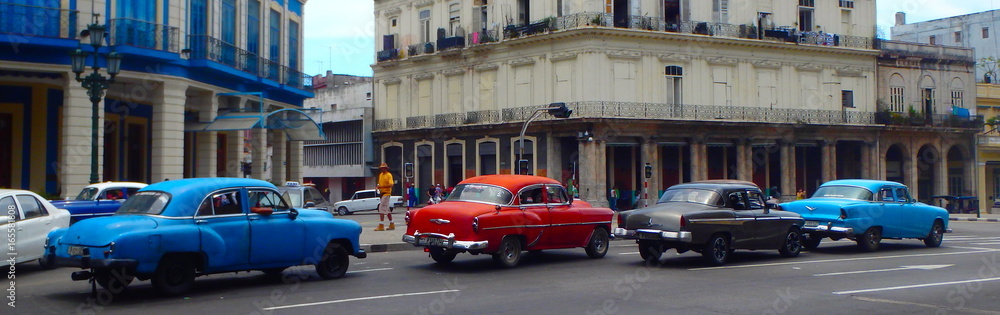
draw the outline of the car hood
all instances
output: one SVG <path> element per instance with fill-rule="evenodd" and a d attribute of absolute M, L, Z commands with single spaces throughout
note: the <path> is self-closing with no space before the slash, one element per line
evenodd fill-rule
<path fill-rule="evenodd" d="M 471 232 L 472 219 L 480 215 L 496 212 L 495 205 L 482 204 L 470 202 L 454 201 L 447 201 L 445 202 L 425 207 L 414 212 L 408 225 L 407 234 L 411 235 L 416 231 L 423 233 L 433 233 L 448 234 L 453 233 L 457 236 L 463 236 Z"/>
<path fill-rule="evenodd" d="M 70 226 L 66 232 L 59 240 L 60 244 L 78 245 L 98 247 L 106 246 L 120 235 L 124 233 L 154 229 L 159 225 L 154 219 L 144 215 L 113 215 L 115 216 L 93 218 L 86 220 L 82 220 Z"/>
<path fill-rule="evenodd" d="M 782 210 L 794 212 L 799 214 L 806 220 L 837 219 L 841 214 L 840 209 L 857 205 L 867 204 L 870 202 L 851 199 L 825 198 L 812 198 L 781 204 Z"/>
<path fill-rule="evenodd" d="M 669 231 L 678 231 L 680 228 L 680 218 L 682 216 L 708 210 L 717 210 L 720 208 L 695 203 L 681 202 L 667 202 L 641 209 L 622 212 L 622 218 L 625 222 L 624 227 L 631 230 L 640 229 L 655 229 Z"/>

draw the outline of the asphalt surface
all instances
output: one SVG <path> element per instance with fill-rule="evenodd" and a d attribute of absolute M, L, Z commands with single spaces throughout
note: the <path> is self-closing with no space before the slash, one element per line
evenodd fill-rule
<path fill-rule="evenodd" d="M 451 265 L 437 265 L 423 251 L 404 251 L 372 254 L 366 259 L 352 259 L 351 271 L 341 280 L 320 280 L 310 265 L 285 270 L 282 279 L 269 278 L 258 272 L 213 275 L 196 279 L 195 289 L 186 296 L 170 298 L 157 296 L 148 281 L 136 281 L 122 294 L 91 299 L 87 282 L 69 280 L 71 269 L 41 270 L 33 262 L 16 266 L 16 308 L 0 308 L 2 314 L 94 314 L 195 314 L 208 313 L 243 314 L 633 314 L 637 313 L 672 314 L 848 314 L 1000 314 L 1000 223 L 955 221 L 949 225 L 957 233 L 947 234 L 942 248 L 926 248 L 919 240 L 885 240 L 879 253 L 860 253 L 852 241 L 824 241 L 818 249 L 795 258 L 782 258 L 774 251 L 737 251 L 726 267 L 706 268 L 699 254 L 666 252 L 660 265 L 648 266 L 640 260 L 634 243 L 627 241 L 612 242 L 609 254 L 604 259 L 589 259 L 582 249 L 551 250 L 525 256 L 518 267 L 510 269 L 495 268 L 489 256 L 461 254 Z"/>

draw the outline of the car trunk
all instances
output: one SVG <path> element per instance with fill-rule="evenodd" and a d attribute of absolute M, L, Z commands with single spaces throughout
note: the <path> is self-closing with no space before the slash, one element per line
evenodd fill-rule
<path fill-rule="evenodd" d="M 121 234 L 127 233 L 133 231 L 143 231 L 153 229 L 158 225 L 155 220 L 144 215 L 116 215 L 118 216 L 101 217 L 80 221 L 72 225 L 60 239 L 61 244 L 88 246 L 95 247 L 101 247 L 106 246 Z"/>

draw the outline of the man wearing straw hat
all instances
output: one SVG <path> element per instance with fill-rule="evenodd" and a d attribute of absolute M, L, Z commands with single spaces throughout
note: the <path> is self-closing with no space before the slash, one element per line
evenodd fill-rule
<path fill-rule="evenodd" d="M 380 216 L 380 222 L 375 231 L 394 230 L 395 226 L 392 218 L 391 209 L 390 198 L 394 182 L 392 174 L 389 171 L 389 167 L 384 161 L 379 167 L 381 171 L 377 179 L 377 188 L 380 195 L 380 202 L 378 207 L 378 211 Z M 389 227 L 385 229 L 384 222 L 386 216 L 388 216 L 389 222 Z"/>

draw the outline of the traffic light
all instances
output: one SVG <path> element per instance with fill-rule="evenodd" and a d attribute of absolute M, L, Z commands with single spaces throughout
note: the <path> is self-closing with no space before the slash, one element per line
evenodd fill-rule
<path fill-rule="evenodd" d="M 404 166 L 404 177 L 409 179 L 414 177 L 414 167 L 413 163 L 405 163 Z"/>
<path fill-rule="evenodd" d="M 518 165 L 519 169 L 517 174 L 525 175 L 529 175 L 530 173 L 529 169 L 530 163 L 529 165 L 529 160 L 525 159 L 522 159 L 518 161 Z"/>
<path fill-rule="evenodd" d="M 648 163 L 646 163 L 645 167 L 644 165 L 645 177 L 646 179 L 650 179 L 652 176 L 652 166 Z"/>
<path fill-rule="evenodd" d="M 570 117 L 573 111 L 567 108 L 566 103 L 558 102 L 556 103 L 551 103 L 548 109 L 548 113 L 554 117 L 561 118 L 565 119 Z"/>

